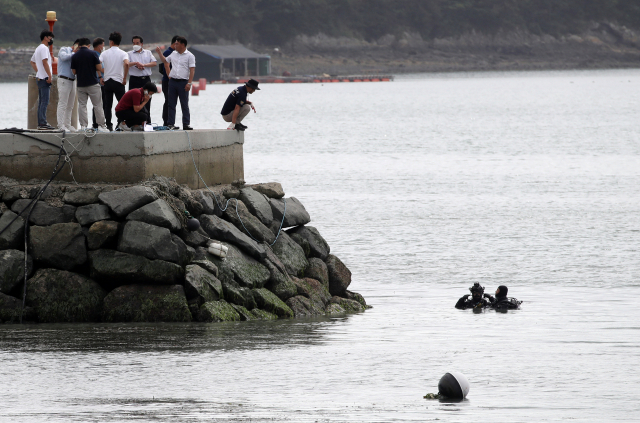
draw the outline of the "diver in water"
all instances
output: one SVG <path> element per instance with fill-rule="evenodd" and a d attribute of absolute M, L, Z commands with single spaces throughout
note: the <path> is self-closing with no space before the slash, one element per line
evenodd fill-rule
<path fill-rule="evenodd" d="M 505 312 L 508 310 L 519 309 L 522 302 L 514 298 L 507 297 L 508 289 L 505 285 L 500 285 L 495 293 L 496 297 L 495 298 L 488 296 L 490 303 L 490 307 L 500 312 Z M 487 295 L 484 296 L 487 297 Z"/>
<path fill-rule="evenodd" d="M 468 294 L 461 297 L 455 305 L 455 308 L 464 310 L 467 309 L 482 309 L 486 307 L 490 306 L 490 302 L 482 297 L 493 299 L 494 298 L 487 294 L 484 294 L 484 288 L 477 281 L 473 286 L 469 288 L 471 294 Z M 468 298 L 471 296 L 471 299 Z"/>

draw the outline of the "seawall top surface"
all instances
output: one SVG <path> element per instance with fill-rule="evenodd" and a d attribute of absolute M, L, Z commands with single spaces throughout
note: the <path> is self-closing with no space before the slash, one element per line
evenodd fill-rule
<path fill-rule="evenodd" d="M 229 146 L 235 144 L 244 144 L 244 133 L 239 131 L 223 129 L 205 129 L 188 131 L 121 132 L 99 133 L 91 137 L 85 137 L 83 133 L 69 133 L 66 137 L 65 148 L 69 154 L 77 155 L 81 157 L 104 156 L 146 156 L 189 151 L 189 136 L 193 150 L 201 150 Z M 55 147 L 18 134 L 0 133 L 0 156 L 28 155 L 32 156 L 58 154 L 60 147 Z M 26 134 L 59 146 L 62 141 L 62 132 L 29 132 Z"/>

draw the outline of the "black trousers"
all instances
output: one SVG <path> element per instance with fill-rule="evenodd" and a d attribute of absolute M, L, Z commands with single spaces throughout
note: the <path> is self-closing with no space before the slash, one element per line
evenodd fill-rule
<path fill-rule="evenodd" d="M 126 90 L 124 85 L 121 83 L 110 79 L 105 82 L 103 94 L 103 105 L 106 124 L 107 128 L 113 129 L 112 120 L 113 96 L 115 95 L 118 103 L 124 95 Z"/>
<path fill-rule="evenodd" d="M 97 124 L 96 119 L 95 113 L 92 107 L 92 116 L 93 128 L 98 128 L 99 125 Z M 103 107 L 104 109 L 105 93 L 104 86 L 100 86 L 101 90 L 103 103 Z"/>
<path fill-rule="evenodd" d="M 116 112 L 116 116 L 119 122 L 125 121 L 128 127 L 132 128 L 131 127 L 135 125 L 142 125 L 143 122 L 147 122 L 147 115 L 144 108 L 139 111 L 140 112 L 136 112 L 132 109 L 129 109 L 121 111 Z"/>
<path fill-rule="evenodd" d="M 141 77 L 135 76 L 130 76 L 128 90 L 145 87 L 144 86 L 146 83 L 151 82 L 150 76 Z M 148 116 L 147 122 L 151 122 L 150 116 L 150 112 L 151 98 L 144 107 L 147 112 Z"/>
<path fill-rule="evenodd" d="M 166 126 L 168 125 L 168 100 L 169 80 L 167 79 L 163 78 L 162 83 L 162 90 L 164 97 L 164 102 L 162 116 L 163 121 L 163 125 Z"/>

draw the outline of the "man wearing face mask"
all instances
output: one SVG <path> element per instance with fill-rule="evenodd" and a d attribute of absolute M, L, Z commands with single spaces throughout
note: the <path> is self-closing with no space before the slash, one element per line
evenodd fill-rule
<path fill-rule="evenodd" d="M 157 63 L 150 50 L 143 49 L 143 40 L 141 36 L 136 35 L 132 37 L 133 51 L 128 52 L 129 64 L 129 90 L 140 88 L 151 81 L 152 68 L 156 66 Z M 149 100 L 145 107 L 148 115 L 150 116 L 150 110 L 151 101 Z"/>
<path fill-rule="evenodd" d="M 58 128 L 68 132 L 77 132 L 76 128 L 72 126 L 71 119 L 76 97 L 76 91 L 75 80 L 76 78 L 71 69 L 71 60 L 73 55 L 79 48 L 79 39 L 77 39 L 72 47 L 67 46 L 60 48 L 58 55 L 58 101 L 57 112 Z"/>
<path fill-rule="evenodd" d="M 483 298 L 484 288 L 477 281 L 473 286 L 469 288 L 471 294 L 464 295 L 459 299 L 455 305 L 455 308 L 463 310 L 468 309 L 482 309 L 489 306 L 489 302 Z M 491 296 L 484 295 L 485 298 Z M 471 296 L 471 299 L 468 298 Z"/>
<path fill-rule="evenodd" d="M 36 74 L 39 95 L 38 106 L 38 130 L 51 130 L 56 129 L 47 122 L 46 114 L 50 96 L 50 91 L 52 83 L 52 67 L 53 59 L 48 48 L 53 44 L 54 35 L 51 31 L 43 30 L 40 35 L 41 43 L 36 49 L 31 59 L 30 63 Z"/>
<path fill-rule="evenodd" d="M 148 82 L 143 87 L 130 90 L 121 98 L 116 107 L 116 116 L 119 122 L 116 130 L 123 131 L 144 131 L 144 123 L 148 122 L 148 116 L 145 109 L 145 105 L 151 100 L 151 96 L 158 91 L 155 84 Z"/>

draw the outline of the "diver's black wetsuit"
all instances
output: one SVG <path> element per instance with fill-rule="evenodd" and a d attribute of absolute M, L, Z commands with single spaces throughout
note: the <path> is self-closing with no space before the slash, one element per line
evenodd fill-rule
<path fill-rule="evenodd" d="M 504 297 L 499 297 L 495 299 L 495 300 L 491 302 L 490 307 L 497 311 L 502 311 L 515 309 L 519 309 L 522 302 L 514 298 Z"/>
<path fill-rule="evenodd" d="M 478 308 L 484 308 L 490 306 L 490 303 L 486 299 L 482 298 L 476 301 L 473 297 L 468 299 L 466 295 L 461 297 L 455 305 L 455 308 L 463 310 L 467 309 Z"/>

